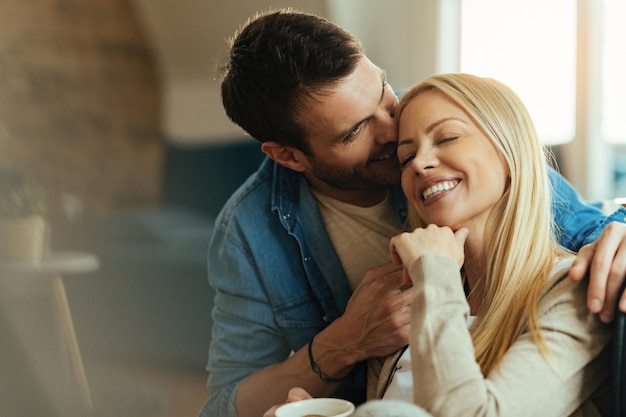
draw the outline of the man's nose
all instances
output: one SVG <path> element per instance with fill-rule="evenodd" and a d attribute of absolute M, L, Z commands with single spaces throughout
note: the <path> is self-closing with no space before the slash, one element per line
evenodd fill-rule
<path fill-rule="evenodd" d="M 398 142 L 398 127 L 396 122 L 393 116 L 393 112 L 391 112 L 381 109 L 380 113 L 377 117 L 379 121 L 379 131 L 376 139 L 379 144 L 383 144 L 391 142 Z"/>

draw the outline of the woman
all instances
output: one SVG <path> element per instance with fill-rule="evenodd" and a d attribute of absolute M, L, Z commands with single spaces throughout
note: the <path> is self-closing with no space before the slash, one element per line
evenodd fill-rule
<path fill-rule="evenodd" d="M 415 231 L 393 237 L 390 244 L 393 261 L 404 266 L 405 276 L 413 282 L 414 299 L 412 305 L 410 347 L 398 362 L 397 355 L 386 360 L 376 387 L 377 397 L 411 399 L 434 416 L 549 416 L 594 415 L 603 411 L 601 398 L 608 378 L 608 351 L 609 329 L 585 308 L 586 287 L 567 280 L 567 272 L 575 256 L 557 245 L 552 221 L 549 183 L 543 151 L 528 113 L 520 99 L 506 86 L 494 80 L 463 74 L 431 76 L 405 94 L 396 111 L 399 127 L 398 155 L 402 168 L 402 185 L 412 207 L 411 217 Z M 402 376 L 408 370 L 412 375 L 412 386 L 407 398 Z"/>

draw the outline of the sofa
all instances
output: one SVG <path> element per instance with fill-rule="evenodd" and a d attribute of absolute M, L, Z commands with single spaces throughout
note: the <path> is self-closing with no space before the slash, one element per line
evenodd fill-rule
<path fill-rule="evenodd" d="M 83 231 L 68 244 L 73 248 L 89 251 L 98 257 L 101 266 L 93 273 L 63 277 L 81 350 L 85 357 L 165 364 L 201 369 L 206 366 L 212 321 L 210 315 L 214 293 L 208 284 L 206 269 L 206 251 L 215 218 L 229 196 L 258 166 L 264 157 L 257 142 L 246 138 L 232 143 L 193 145 L 168 144 L 163 169 L 161 202 L 154 206 L 125 208 L 83 227 Z"/>

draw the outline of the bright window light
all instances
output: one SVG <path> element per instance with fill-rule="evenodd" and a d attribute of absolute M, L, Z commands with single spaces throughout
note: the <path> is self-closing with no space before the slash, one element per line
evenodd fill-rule
<path fill-rule="evenodd" d="M 626 115 L 626 106 L 623 101 L 626 96 L 626 58 L 624 51 L 624 45 L 626 45 L 626 26 L 624 22 L 626 18 L 626 2 L 622 0 L 604 0 L 604 11 L 603 16 L 604 20 L 602 77 L 602 135 L 609 142 L 615 144 L 626 144 L 626 131 L 623 127 L 623 122 Z"/>
<path fill-rule="evenodd" d="M 576 1 L 568 0 L 462 0 L 461 21 L 461 42 L 460 71 L 497 79 L 508 85 L 521 97 L 534 120 L 539 136 L 543 143 L 552 145 L 570 142 L 575 136 L 576 84 Z"/>

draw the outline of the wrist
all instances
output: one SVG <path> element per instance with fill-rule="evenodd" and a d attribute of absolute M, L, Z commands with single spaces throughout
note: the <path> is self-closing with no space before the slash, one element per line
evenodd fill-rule
<path fill-rule="evenodd" d="M 350 355 L 346 353 L 345 346 L 341 344 L 330 343 L 321 333 L 312 338 L 307 347 L 310 370 L 318 376 L 320 380 L 328 383 L 339 382 L 347 378 L 357 362 L 349 359 Z"/>
<path fill-rule="evenodd" d="M 313 337 L 308 345 L 308 354 L 309 362 L 311 369 L 323 382 L 328 383 L 334 383 L 341 382 L 347 377 L 333 377 L 323 371 L 321 367 L 315 359 L 313 352 L 313 344 L 315 337 Z"/>

